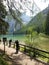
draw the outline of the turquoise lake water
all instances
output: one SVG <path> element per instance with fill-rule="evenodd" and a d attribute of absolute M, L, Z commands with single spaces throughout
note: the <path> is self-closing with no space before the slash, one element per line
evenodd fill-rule
<path fill-rule="evenodd" d="M 0 35 L 1 40 L 3 37 L 7 37 L 7 40 L 12 39 L 13 41 L 16 40 L 25 41 L 26 38 L 25 35 Z"/>

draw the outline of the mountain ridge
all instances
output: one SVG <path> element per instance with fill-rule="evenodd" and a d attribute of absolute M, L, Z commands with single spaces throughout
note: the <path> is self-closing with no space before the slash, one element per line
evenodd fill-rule
<path fill-rule="evenodd" d="M 41 31 L 42 30 L 43 32 L 43 27 L 46 20 L 46 18 L 49 7 L 47 7 L 47 8 L 40 12 L 35 16 L 34 16 L 28 24 L 27 23 L 25 27 L 24 25 L 24 29 L 23 27 L 22 29 L 17 32 L 19 33 L 25 33 L 28 28 L 31 27 L 35 27 L 35 28 L 39 27 Z"/>

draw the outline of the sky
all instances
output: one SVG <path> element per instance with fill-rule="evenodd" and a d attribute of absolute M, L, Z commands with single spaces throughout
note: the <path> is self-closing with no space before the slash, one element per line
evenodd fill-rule
<path fill-rule="evenodd" d="M 49 1 L 49 0 L 46 0 L 46 2 L 43 0 L 35 0 L 33 1 L 37 4 L 35 5 L 34 6 L 34 11 L 33 9 L 34 13 L 33 15 L 32 15 L 28 9 L 27 8 L 26 15 L 22 16 L 22 18 L 23 20 L 28 22 L 28 21 L 32 20 L 28 17 L 32 16 L 36 15 L 37 13 L 43 10 L 47 7 L 48 7 Z M 32 1 L 34 0 L 31 0 L 31 3 L 34 3 Z M 38 6 L 39 9 L 37 9 Z M 26 23 L 25 21 L 24 23 Z"/>
<path fill-rule="evenodd" d="M 25 12 L 27 16 L 28 15 L 28 16 L 32 16 L 33 15 L 31 10 L 33 10 L 35 15 L 35 14 L 39 12 L 39 10 L 41 11 L 47 7 L 48 7 L 48 4 L 49 4 L 49 0 L 13 0 L 14 3 L 16 3 L 14 4 L 16 8 L 20 10 L 20 12 Z M 22 6 L 22 9 L 19 9 L 20 8 L 20 5 Z M 6 4 L 6 2 L 3 3 Z M 19 5 L 19 4 L 21 4 Z M 33 5 L 33 4 L 35 4 Z M 9 0 L 10 1 L 10 0 Z M 12 1 L 12 0 L 11 1 Z M 33 6 L 34 6 L 34 7 Z M 39 9 L 38 9 L 39 8 Z M 30 10 L 29 10 L 30 9 Z"/>
<path fill-rule="evenodd" d="M 32 0 L 31 1 L 32 4 L 32 1 L 35 2 L 34 6 L 33 10 L 34 8 L 33 12 L 34 10 L 34 15 L 39 12 L 43 10 L 47 7 L 48 7 L 49 3 L 49 0 Z M 28 11 L 28 13 L 26 13 L 26 15 L 31 16 L 30 14 L 27 14 L 31 12 Z M 37 6 L 39 9 L 36 10 Z M 35 6 L 35 4 L 36 4 L 36 5 Z"/>
<path fill-rule="evenodd" d="M 41 11 L 47 7 L 48 7 L 48 4 L 49 4 L 49 0 L 21 0 L 22 1 L 22 3 L 20 2 L 20 0 L 19 0 L 19 2 L 21 5 L 22 6 L 23 10 L 22 9 L 20 9 L 21 12 L 24 12 L 25 11 L 27 16 L 28 15 L 28 16 L 32 16 L 32 12 L 30 10 L 33 10 L 35 15 L 35 14 L 39 12 L 39 10 Z M 18 0 L 15 0 L 15 1 L 18 1 Z M 33 6 L 35 6 L 33 7 Z M 31 9 L 29 10 L 29 9 Z M 33 4 L 34 4 L 34 5 Z M 39 8 L 39 9 L 38 9 Z"/>
<path fill-rule="evenodd" d="M 48 4 L 49 4 L 49 0 L 13 0 L 13 1 L 15 3 L 14 5 L 15 5 L 16 8 L 19 9 L 20 12 L 24 14 L 22 16 L 23 21 L 27 21 L 27 22 L 30 21 L 30 17 L 31 17 L 35 15 L 39 12 L 45 9 L 46 7 L 48 7 Z M 22 9 L 20 8 L 20 5 L 22 6 Z M 6 2 L 3 3 L 6 4 Z M 33 10 L 33 13 L 32 13 L 32 10 Z M 35 6 L 33 7 L 33 6 Z M 20 5 L 19 5 L 20 4 Z M 33 5 L 34 4 L 34 5 Z M 8 9 L 8 8 L 7 9 Z M 19 8 L 20 8 L 20 9 Z"/>
<path fill-rule="evenodd" d="M 45 9 L 48 5 L 49 4 L 49 0 L 45 0 L 47 1 L 45 3 L 44 0 L 34 0 L 38 6 L 41 10 Z"/>

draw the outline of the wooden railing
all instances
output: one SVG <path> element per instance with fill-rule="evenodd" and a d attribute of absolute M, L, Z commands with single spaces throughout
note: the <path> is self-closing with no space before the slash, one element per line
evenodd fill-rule
<path fill-rule="evenodd" d="M 29 45 L 19 44 L 21 50 L 21 48 L 23 48 L 23 52 L 35 58 L 39 56 L 46 58 L 48 58 L 49 60 L 49 52 L 42 50 L 32 47 L 28 46 Z M 14 41 L 13 43 L 12 41 L 13 44 L 11 45 L 15 45 Z M 5 48 L 5 45 L 4 46 Z M 5 50 L 4 49 L 4 51 L 5 51 Z"/>
<path fill-rule="evenodd" d="M 23 52 L 28 53 L 30 55 L 32 55 L 32 57 L 36 58 L 38 56 L 45 57 L 43 58 L 48 58 L 49 60 L 49 52 L 45 51 L 32 47 L 26 45 L 20 44 L 20 48 L 23 48 L 24 49 Z M 31 53 L 32 53 L 33 54 L 31 54 Z"/>

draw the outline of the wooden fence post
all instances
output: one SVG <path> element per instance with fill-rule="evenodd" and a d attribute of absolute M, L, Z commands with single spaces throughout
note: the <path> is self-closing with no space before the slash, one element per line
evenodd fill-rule
<path fill-rule="evenodd" d="M 12 40 L 10 38 L 9 43 L 9 47 L 11 47 L 11 44 Z"/>
<path fill-rule="evenodd" d="M 36 49 L 34 47 L 33 52 L 33 57 L 36 58 Z"/>
<path fill-rule="evenodd" d="M 0 40 L 0 45 L 1 43 L 1 38 Z"/>
<path fill-rule="evenodd" d="M 24 46 L 24 52 L 26 52 L 26 46 Z"/>
<path fill-rule="evenodd" d="M 5 43 L 7 40 L 7 38 L 5 37 L 3 38 L 4 50 L 4 55 L 5 53 Z"/>

